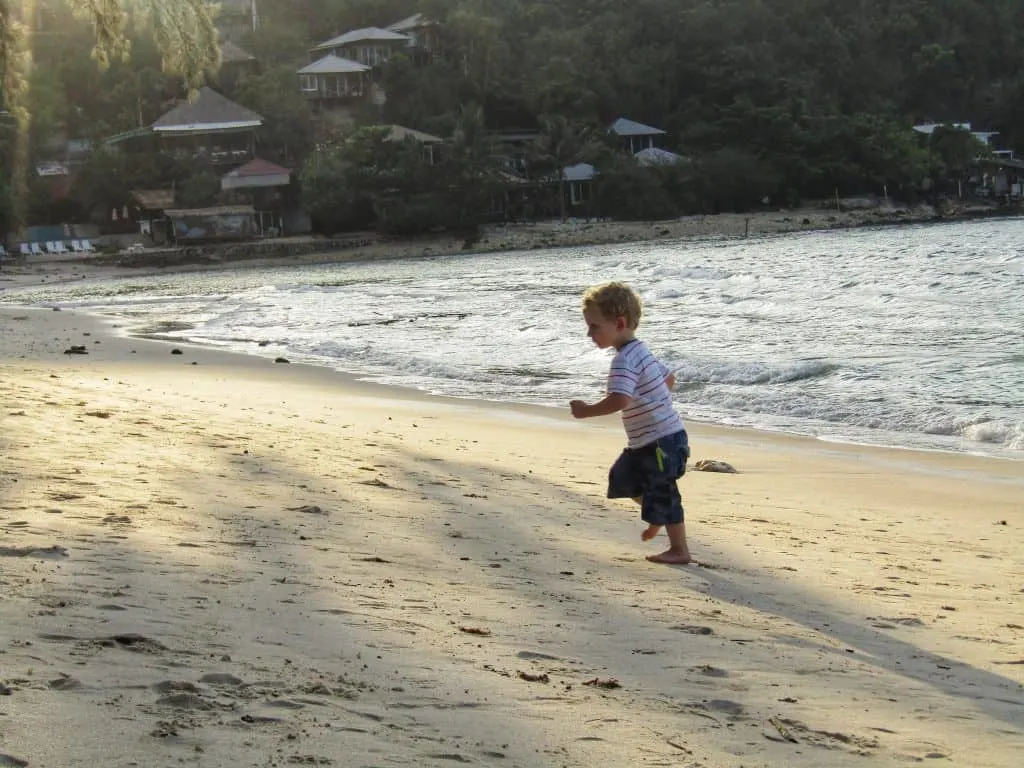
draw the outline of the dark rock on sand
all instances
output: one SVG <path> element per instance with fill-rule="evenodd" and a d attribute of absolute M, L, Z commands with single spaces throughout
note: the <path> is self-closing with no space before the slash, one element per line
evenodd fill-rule
<path fill-rule="evenodd" d="M 707 459 L 701 459 L 694 464 L 694 468 L 699 471 L 725 473 L 737 473 L 737 470 L 731 465 L 724 461 Z"/>

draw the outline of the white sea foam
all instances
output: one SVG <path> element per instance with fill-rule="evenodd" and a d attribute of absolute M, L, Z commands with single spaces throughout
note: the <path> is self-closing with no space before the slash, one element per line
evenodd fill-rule
<path fill-rule="evenodd" d="M 452 395 L 539 403 L 562 407 L 572 397 L 597 397 L 603 389 L 609 357 L 586 340 L 578 299 L 586 285 L 618 279 L 634 283 L 646 305 L 640 334 L 677 374 L 676 402 L 686 417 L 851 440 L 1022 457 L 1024 445 L 1024 277 L 1024 220 L 802 234 L 769 238 L 628 245 L 402 261 L 165 276 L 4 292 L 4 302 L 54 304 L 124 317 L 126 326 L 148 327 L 232 349 L 326 365 L 369 378 Z"/>

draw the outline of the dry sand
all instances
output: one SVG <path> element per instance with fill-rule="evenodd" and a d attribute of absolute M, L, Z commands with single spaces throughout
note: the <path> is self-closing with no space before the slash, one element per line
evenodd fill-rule
<path fill-rule="evenodd" d="M 668 568 L 642 558 L 665 541 L 643 546 L 636 509 L 602 499 L 604 473 L 624 441 L 615 419 L 575 423 L 563 412 L 438 399 L 360 384 L 330 372 L 199 349 L 115 337 L 95 320 L 69 313 L 7 308 L 0 318 L 0 766 L 453 766 L 888 766 L 921 762 L 989 768 L 1020 768 L 1024 746 L 1024 462 L 870 449 L 690 423 L 695 457 L 728 460 L 741 474 L 688 473 L 683 481 L 692 550 L 702 565 Z M 63 355 L 72 344 L 86 346 L 89 355 Z"/>

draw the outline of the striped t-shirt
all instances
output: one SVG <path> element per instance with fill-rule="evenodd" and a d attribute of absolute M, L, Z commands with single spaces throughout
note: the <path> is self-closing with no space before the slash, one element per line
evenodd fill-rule
<path fill-rule="evenodd" d="M 627 435 L 629 448 L 638 448 L 685 429 L 683 423 L 672 404 L 670 391 L 664 382 L 670 371 L 655 357 L 641 340 L 633 339 L 619 348 L 611 363 L 607 388 L 608 393 L 620 393 L 632 398 L 629 404 L 622 412 L 623 424 Z"/>

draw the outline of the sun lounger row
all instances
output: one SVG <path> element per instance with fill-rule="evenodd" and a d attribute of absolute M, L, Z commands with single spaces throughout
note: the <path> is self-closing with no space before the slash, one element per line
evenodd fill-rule
<path fill-rule="evenodd" d="M 50 241 L 43 243 L 36 242 L 26 243 L 20 243 L 19 248 L 22 256 L 42 255 L 49 254 L 55 255 L 71 253 L 90 253 L 96 250 L 89 240 L 71 240 L 66 243 L 62 241 Z"/>

